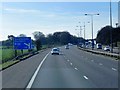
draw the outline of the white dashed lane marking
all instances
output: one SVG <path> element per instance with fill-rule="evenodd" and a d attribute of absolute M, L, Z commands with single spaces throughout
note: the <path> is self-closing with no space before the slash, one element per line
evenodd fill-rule
<path fill-rule="evenodd" d="M 104 65 L 101 63 L 99 63 L 99 65 Z"/>
<path fill-rule="evenodd" d="M 112 70 L 117 71 L 117 69 L 113 68 L 112 69 Z"/>
<path fill-rule="evenodd" d="M 82 76 L 87 80 L 88 80 L 88 77 L 86 76 Z"/>
<path fill-rule="evenodd" d="M 68 62 L 70 61 L 68 60 L 67 60 Z"/>
<path fill-rule="evenodd" d="M 69 64 L 72 65 L 72 63 Z"/>
<path fill-rule="evenodd" d="M 77 70 L 79 69 L 75 68 L 73 69 Z"/>

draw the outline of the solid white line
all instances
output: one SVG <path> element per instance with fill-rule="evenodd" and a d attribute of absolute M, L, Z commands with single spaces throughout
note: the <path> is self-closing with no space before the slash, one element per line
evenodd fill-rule
<path fill-rule="evenodd" d="M 117 71 L 117 69 L 113 68 L 112 69 L 112 70 Z"/>
<path fill-rule="evenodd" d="M 46 59 L 48 56 L 50 52 L 43 58 L 43 59 L 39 65 L 37 69 L 31 79 L 26 88 L 28 88 L 26 90 L 29 88 L 31 88 L 34 81 L 38 73 L 38 72 L 40 69 L 43 63 Z"/>
<path fill-rule="evenodd" d="M 88 79 L 88 77 L 86 76 L 83 77 L 86 79 Z"/>

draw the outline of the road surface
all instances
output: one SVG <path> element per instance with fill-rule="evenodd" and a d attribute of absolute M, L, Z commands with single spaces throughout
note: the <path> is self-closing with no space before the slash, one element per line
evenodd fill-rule
<path fill-rule="evenodd" d="M 47 50 L 38 54 L 11 67 L 7 69 L 2 72 L 3 78 L 3 84 L 2 82 L 3 88 L 23 88 L 27 87 L 34 88 L 118 88 L 118 61 L 117 61 L 112 58 L 94 54 L 87 52 L 79 50 L 76 46 L 71 46 L 70 49 L 66 49 L 63 47 L 61 47 L 61 50 L 60 55 L 52 55 L 49 53 L 51 49 L 47 49 Z"/>

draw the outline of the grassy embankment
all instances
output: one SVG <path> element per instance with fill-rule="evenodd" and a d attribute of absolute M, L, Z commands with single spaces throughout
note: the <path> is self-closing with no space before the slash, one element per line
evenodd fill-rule
<path fill-rule="evenodd" d="M 0 67 L 3 68 L 15 63 L 19 61 L 20 60 L 13 60 L 15 57 L 15 50 L 12 48 L 7 48 L 6 46 L 2 46 L 4 47 L 0 48 Z M 22 54 L 21 50 L 17 50 L 17 55 L 22 55 Z M 23 54 L 28 52 L 28 50 L 23 50 Z"/>
<path fill-rule="evenodd" d="M 0 49 L 0 69 L 3 68 L 5 68 L 15 63 L 19 62 L 19 60 L 13 60 L 15 57 L 15 50 L 11 48 L 6 48 L 5 46 L 1 48 Z M 22 55 L 22 54 L 21 50 L 17 50 L 17 55 Z M 44 49 L 48 47 L 49 46 L 46 45 L 42 46 L 42 49 Z M 23 50 L 23 54 L 28 52 L 28 50 Z M 36 50 L 35 48 L 34 50 Z"/>

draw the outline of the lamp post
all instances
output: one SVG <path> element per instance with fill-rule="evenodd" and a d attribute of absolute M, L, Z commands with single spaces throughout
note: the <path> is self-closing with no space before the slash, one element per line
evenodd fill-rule
<path fill-rule="evenodd" d="M 85 22 L 84 23 L 83 21 L 84 25 L 80 27 L 83 27 L 84 31 L 84 49 L 85 47 Z"/>
<path fill-rule="evenodd" d="M 116 25 L 116 28 L 118 28 L 118 23 L 114 24 Z M 117 48 L 117 42 L 116 40 L 115 45 Z"/>
<path fill-rule="evenodd" d="M 79 38 L 79 33 L 77 33 L 77 34 Z M 80 29 L 75 29 L 76 31 Z"/>
<path fill-rule="evenodd" d="M 111 0 L 110 1 L 110 26 L 112 27 L 112 9 Z M 113 45 L 112 41 L 113 43 L 112 36 L 112 29 L 110 31 L 110 37 L 111 49 L 111 54 L 113 51 Z"/>
<path fill-rule="evenodd" d="M 100 15 L 98 14 L 85 14 L 87 17 L 88 15 L 91 16 L 91 22 L 92 34 L 92 51 L 94 49 L 94 45 L 93 34 L 93 16 L 96 15 Z"/>
<path fill-rule="evenodd" d="M 81 33 L 82 29 L 82 25 L 81 27 L 80 25 L 80 29 L 76 29 L 80 31 L 79 33 L 79 37 L 82 37 Z M 78 27 L 79 27 L 79 26 L 75 26 Z"/>
<path fill-rule="evenodd" d="M 77 30 L 81 31 L 79 33 L 79 41 L 77 42 L 81 43 L 81 39 L 80 38 L 82 38 L 81 32 L 82 30 L 82 26 L 75 26 L 80 28 L 78 29 Z M 80 22 L 79 21 L 79 23 L 80 23 Z"/>

